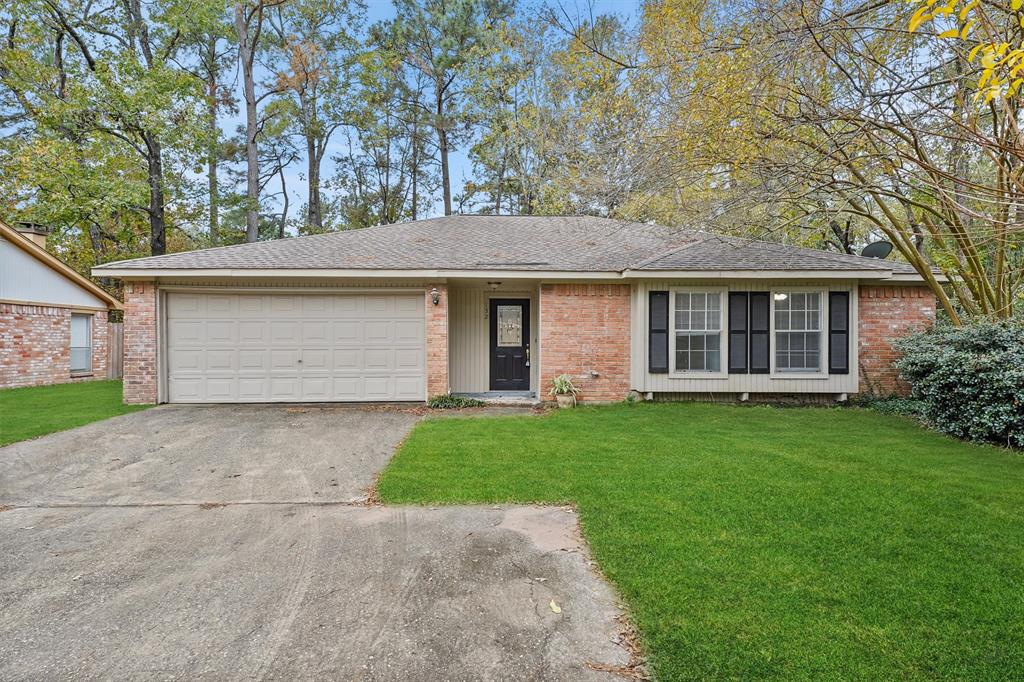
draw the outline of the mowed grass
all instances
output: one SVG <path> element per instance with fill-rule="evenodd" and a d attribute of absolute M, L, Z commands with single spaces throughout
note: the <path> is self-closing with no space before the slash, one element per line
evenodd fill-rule
<path fill-rule="evenodd" d="M 905 419 L 857 409 L 785 408 L 681 404 L 650 404 L 565 410 L 543 417 L 426 420 L 418 425 L 380 479 L 380 494 L 387 503 L 577 503 L 583 529 L 601 568 L 627 602 L 657 677 L 663 679 L 1024 679 L 1024 456 L 996 448 L 968 445 L 925 430 Z"/>
<path fill-rule="evenodd" d="M 0 446 L 83 425 L 107 418 L 140 410 L 148 406 L 122 404 L 122 381 L 91 381 L 86 382 L 0 390 Z"/>

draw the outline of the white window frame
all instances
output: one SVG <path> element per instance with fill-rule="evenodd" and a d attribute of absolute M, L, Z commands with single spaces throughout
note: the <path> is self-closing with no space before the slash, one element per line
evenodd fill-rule
<path fill-rule="evenodd" d="M 88 367 L 82 368 L 77 368 L 69 367 L 72 376 L 87 376 L 93 374 L 93 354 L 95 349 L 93 336 L 94 334 L 94 316 L 92 313 L 72 312 L 69 324 L 73 325 L 74 318 L 84 318 L 86 325 L 86 338 L 89 346 L 74 346 L 69 344 L 69 366 L 71 350 L 75 348 L 88 348 L 89 352 Z"/>
<path fill-rule="evenodd" d="M 829 288 L 823 287 L 794 286 L 790 287 L 773 288 L 770 292 L 770 377 L 781 379 L 828 379 L 829 375 L 827 371 L 828 354 L 827 343 L 827 325 L 829 310 Z M 819 319 L 819 361 L 817 370 L 797 369 L 778 369 L 777 364 L 777 355 L 778 349 L 777 336 L 778 330 L 775 323 L 776 294 L 781 293 L 789 294 L 796 293 L 818 293 L 820 302 Z M 780 330 L 786 332 L 790 330 Z"/>
<path fill-rule="evenodd" d="M 678 378 L 728 378 L 727 365 L 726 333 L 726 287 L 678 287 L 670 289 L 669 312 L 669 342 L 670 376 Z M 720 320 L 719 325 L 719 371 L 693 370 L 681 370 L 676 368 L 676 295 L 681 293 L 716 293 L 719 297 Z"/>

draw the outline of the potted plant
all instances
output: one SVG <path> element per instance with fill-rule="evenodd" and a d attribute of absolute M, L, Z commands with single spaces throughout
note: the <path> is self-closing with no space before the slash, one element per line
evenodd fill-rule
<path fill-rule="evenodd" d="M 556 377 L 552 380 L 552 387 L 549 394 L 555 396 L 560 408 L 570 408 L 575 406 L 576 402 L 576 397 L 580 391 L 573 383 L 570 375 L 563 374 Z"/>

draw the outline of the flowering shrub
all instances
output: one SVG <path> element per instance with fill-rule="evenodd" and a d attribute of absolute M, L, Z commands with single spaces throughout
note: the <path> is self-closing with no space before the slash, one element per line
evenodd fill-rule
<path fill-rule="evenodd" d="M 945 325 L 906 338 L 897 344 L 904 357 L 896 364 L 903 378 L 911 384 L 913 397 L 920 402 L 920 416 L 937 429 L 964 439 L 995 442 L 1016 447 L 1024 447 L 1024 324 L 984 322 L 957 327 Z"/>

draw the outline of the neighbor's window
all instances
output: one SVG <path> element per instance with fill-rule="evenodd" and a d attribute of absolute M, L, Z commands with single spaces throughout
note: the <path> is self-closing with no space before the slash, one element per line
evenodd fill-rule
<path fill-rule="evenodd" d="M 92 366 L 92 335 L 91 331 L 92 321 L 92 315 L 84 314 L 71 314 L 71 336 L 70 367 L 71 373 L 84 373 L 91 372 Z"/>
<path fill-rule="evenodd" d="M 675 370 L 679 372 L 721 372 L 722 306 L 720 292 L 688 292 L 682 291 L 675 294 L 674 322 L 675 340 Z"/>
<path fill-rule="evenodd" d="M 815 372 L 820 370 L 821 362 L 821 348 L 822 294 L 818 292 L 775 292 L 774 298 L 775 362 L 776 370 L 782 372 Z"/>

